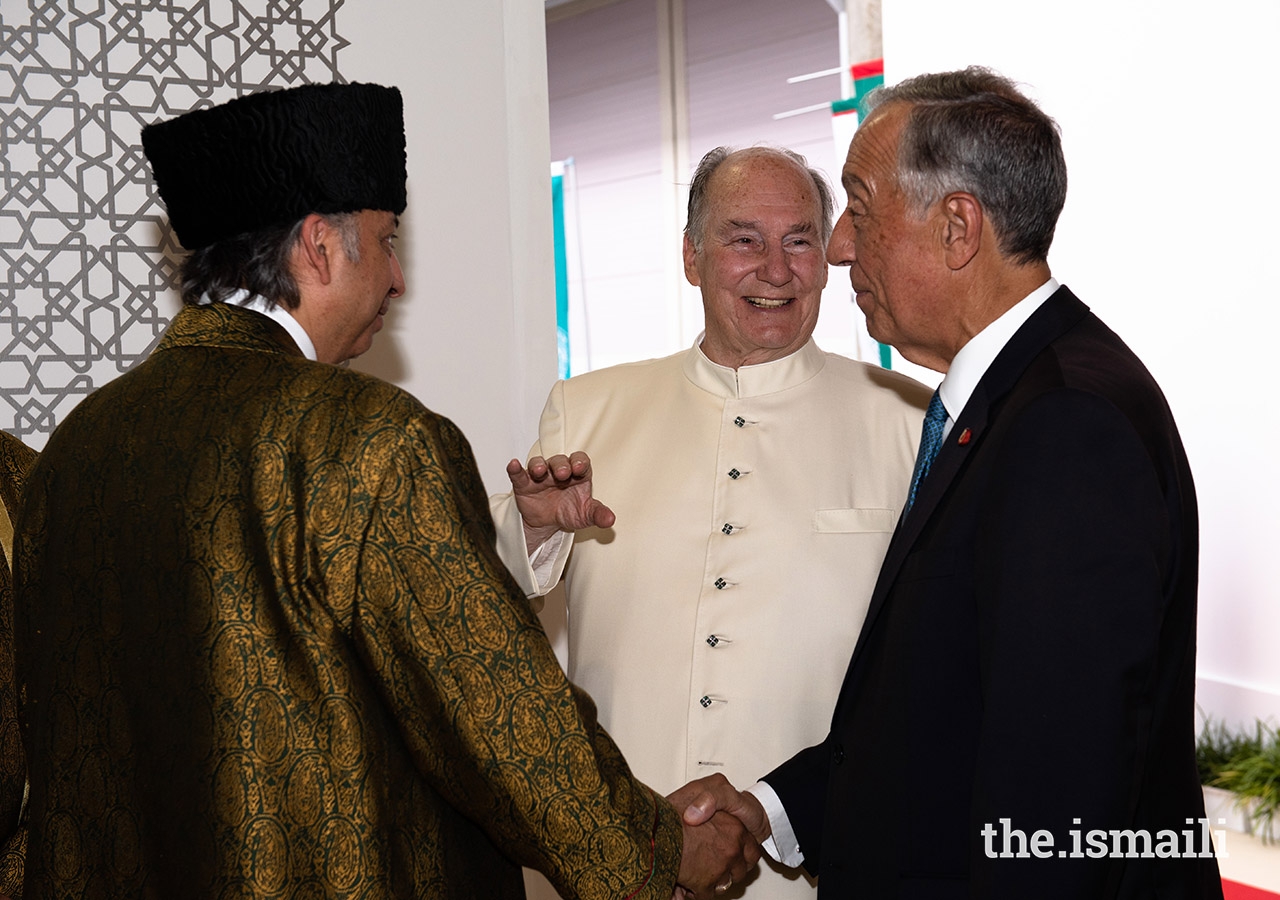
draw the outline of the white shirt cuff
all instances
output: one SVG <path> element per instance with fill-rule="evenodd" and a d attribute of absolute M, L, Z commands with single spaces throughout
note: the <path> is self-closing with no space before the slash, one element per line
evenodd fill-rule
<path fill-rule="evenodd" d="M 761 844 L 762 849 L 773 859 L 785 866 L 795 868 L 800 866 L 804 859 L 792 826 L 781 802 L 775 791 L 766 782 L 759 782 L 745 789 L 758 799 L 763 807 L 771 827 L 771 836 Z"/>
<path fill-rule="evenodd" d="M 558 579 L 557 562 L 562 548 L 566 539 L 572 540 L 572 532 L 559 531 L 542 543 L 529 557 L 530 566 L 533 572 L 538 594 L 545 594 L 555 585 L 553 579 Z"/>

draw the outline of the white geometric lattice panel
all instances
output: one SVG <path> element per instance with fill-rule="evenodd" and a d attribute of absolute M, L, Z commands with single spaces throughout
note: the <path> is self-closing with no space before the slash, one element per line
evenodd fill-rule
<path fill-rule="evenodd" d="M 89 392 L 131 367 L 152 349 L 176 305 L 171 292 L 180 255 L 149 176 L 138 137 L 143 125 L 260 89 L 340 80 L 336 55 L 346 44 L 335 31 L 335 15 L 344 0 L 4 0 L 0 8 L 0 426 L 39 450 L 57 422 Z"/>

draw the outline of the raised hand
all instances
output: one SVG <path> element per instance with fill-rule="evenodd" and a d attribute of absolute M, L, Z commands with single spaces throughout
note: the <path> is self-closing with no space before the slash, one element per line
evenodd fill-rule
<path fill-rule="evenodd" d="M 506 471 L 512 484 L 515 502 L 523 520 L 527 549 L 529 554 L 558 531 L 575 531 L 592 526 L 604 528 L 612 526 L 616 518 L 611 509 L 592 496 L 592 473 L 590 457 L 583 451 L 575 451 L 568 455 L 558 454 L 548 459 L 538 456 L 531 458 L 526 467 L 517 458 L 509 461 Z"/>

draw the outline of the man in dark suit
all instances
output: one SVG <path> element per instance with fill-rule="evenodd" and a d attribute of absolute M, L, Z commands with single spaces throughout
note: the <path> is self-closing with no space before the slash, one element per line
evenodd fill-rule
<path fill-rule="evenodd" d="M 906 358 L 945 373 L 922 445 L 913 497 L 894 534 L 825 741 L 792 757 L 753 788 L 772 825 L 762 825 L 754 800 L 739 810 L 762 838 L 771 826 L 771 853 L 818 876 L 825 897 L 895 898 L 1222 897 L 1194 762 L 1193 710 L 1198 518 L 1191 474 L 1169 407 L 1155 381 L 1126 345 L 1050 274 L 1046 258 L 1067 186 L 1057 125 L 1004 78 L 982 69 L 914 78 L 878 94 L 850 149 L 842 177 L 850 199 L 828 246 L 828 261 L 847 266 L 871 335 L 898 348 Z M 926 446 L 941 439 L 932 463 Z"/>

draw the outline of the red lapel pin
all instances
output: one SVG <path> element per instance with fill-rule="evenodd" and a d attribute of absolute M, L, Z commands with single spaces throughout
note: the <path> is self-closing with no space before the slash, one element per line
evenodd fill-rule
<path fill-rule="evenodd" d="M 962 446 L 966 445 L 970 442 L 972 435 L 971 428 L 965 428 L 960 435 L 958 439 L 958 444 Z"/>

